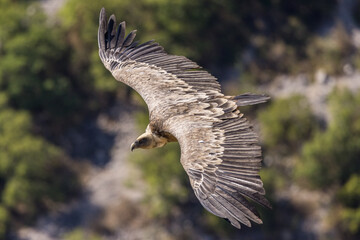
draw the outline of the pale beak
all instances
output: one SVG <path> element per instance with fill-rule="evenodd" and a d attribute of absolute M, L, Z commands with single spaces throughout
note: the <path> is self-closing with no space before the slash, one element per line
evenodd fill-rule
<path fill-rule="evenodd" d="M 135 141 L 135 142 L 131 144 L 131 151 L 132 151 L 138 147 L 138 141 Z"/>

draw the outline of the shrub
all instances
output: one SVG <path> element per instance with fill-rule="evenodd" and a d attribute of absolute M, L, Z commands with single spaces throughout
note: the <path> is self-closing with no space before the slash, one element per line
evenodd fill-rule
<path fill-rule="evenodd" d="M 342 91 L 338 90 L 333 92 L 329 99 L 329 103 L 331 108 L 332 118 L 326 131 L 318 132 L 313 139 L 306 143 L 302 151 L 302 158 L 298 162 L 295 173 L 297 177 L 307 182 L 310 186 L 318 188 L 328 188 L 336 184 L 342 185 L 348 180 L 351 175 L 359 172 L 360 168 L 358 161 L 360 157 L 360 93 L 355 95 L 347 91 Z"/>
<path fill-rule="evenodd" d="M 317 127 L 316 121 L 310 109 L 310 107 L 306 99 L 301 96 L 293 96 L 286 99 L 277 99 L 265 110 L 260 112 L 258 116 L 262 129 L 265 146 L 271 148 L 275 151 L 278 151 L 283 154 L 290 154 L 295 150 L 302 146 L 303 142 L 310 138 Z"/>
<path fill-rule="evenodd" d="M 6 26 L 11 19 L 21 23 L 0 36 L 1 42 L 1 47 L 0 56 L 1 60 L 0 69 L 0 90 L 7 94 L 9 99 L 9 103 L 14 107 L 28 110 L 34 113 L 40 113 L 48 119 L 50 118 L 54 119 L 59 118 L 63 120 L 69 118 L 79 110 L 81 98 L 76 91 L 76 85 L 70 75 L 68 67 L 65 63 L 69 62 L 68 49 L 63 41 L 62 34 L 58 29 L 46 24 L 46 17 L 36 5 L 29 5 L 21 4 L 16 9 L 24 14 L 20 15 L 9 16 L 12 11 L 6 10 L 4 13 L 10 20 L 6 21 L 0 23 L 0 27 Z M 10 8 L 16 6 L 10 4 Z M 5 5 L 4 9 L 8 9 Z"/>
<path fill-rule="evenodd" d="M 42 138 L 31 134 L 31 119 L 28 113 L 23 111 L 15 111 L 3 105 L 0 108 L 0 212 L 0 233 L 5 234 L 11 222 L 18 218 L 19 222 L 24 223 L 34 219 L 36 215 L 50 207 L 49 204 L 67 200 L 70 196 L 75 195 L 79 188 L 79 184 L 75 172 L 68 166 L 65 154 L 57 147 L 47 142 Z"/>
<path fill-rule="evenodd" d="M 338 193 L 338 198 L 340 202 L 343 206 L 340 213 L 340 225 L 345 232 L 349 232 L 351 235 L 355 235 L 360 236 L 360 187 L 359 189 L 360 183 L 360 174 L 353 174 L 346 183 L 340 190 Z"/>

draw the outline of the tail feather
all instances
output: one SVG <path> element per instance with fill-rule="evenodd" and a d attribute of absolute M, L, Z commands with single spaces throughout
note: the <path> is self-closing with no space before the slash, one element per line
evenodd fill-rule
<path fill-rule="evenodd" d="M 245 106 L 258 104 L 267 102 L 270 98 L 269 96 L 256 94 L 250 93 L 247 93 L 243 94 L 233 97 L 233 100 L 237 100 L 236 101 L 237 106 Z"/>

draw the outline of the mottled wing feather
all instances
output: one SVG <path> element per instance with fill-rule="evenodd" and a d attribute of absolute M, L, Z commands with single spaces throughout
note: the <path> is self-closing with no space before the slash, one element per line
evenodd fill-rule
<path fill-rule="evenodd" d="M 258 173 L 261 167 L 261 150 L 257 143 L 257 137 L 245 118 L 235 109 L 230 113 L 234 114 L 224 119 L 224 115 L 218 116 L 214 114 L 206 114 L 206 118 L 213 117 L 211 121 L 199 116 L 187 117 L 189 116 L 180 116 L 172 119 L 167 122 L 170 126 L 170 130 L 179 141 L 181 148 L 181 161 L 190 178 L 191 184 L 196 195 L 202 204 L 207 210 L 220 217 L 227 218 L 234 226 L 239 228 L 241 223 L 247 226 L 251 226 L 250 220 L 261 224 L 261 220 L 258 216 L 255 208 L 251 205 L 247 199 L 250 199 L 264 206 L 271 207 L 269 203 L 264 196 L 265 193 L 262 182 Z M 236 102 L 230 100 L 226 103 L 236 105 Z M 217 106 L 214 108 L 223 109 Z M 202 122 L 202 127 L 198 122 Z"/>
<path fill-rule="evenodd" d="M 106 68 L 110 71 L 117 80 L 123 82 L 136 90 L 143 98 L 148 105 L 150 116 L 150 122 L 157 125 L 163 131 L 168 132 L 175 136 L 181 145 L 181 163 L 189 176 L 191 184 L 197 196 L 204 207 L 215 215 L 228 219 L 235 226 L 240 228 L 240 223 L 250 226 L 250 220 L 261 223 L 254 207 L 249 203 L 247 198 L 266 206 L 271 206 L 263 196 L 265 192 L 258 174 L 261 164 L 261 154 L 256 135 L 237 109 L 237 100 L 224 96 L 220 91 L 220 86 L 215 77 L 200 68 L 197 64 L 182 56 L 168 55 L 158 43 L 151 41 L 139 45 L 133 42 L 136 33 L 134 30 L 125 38 L 125 23 L 121 22 L 115 33 L 115 17 L 111 16 L 107 24 L 104 8 L 100 13 L 98 38 L 99 42 L 99 55 Z M 252 97 L 250 102 L 262 101 Z"/>

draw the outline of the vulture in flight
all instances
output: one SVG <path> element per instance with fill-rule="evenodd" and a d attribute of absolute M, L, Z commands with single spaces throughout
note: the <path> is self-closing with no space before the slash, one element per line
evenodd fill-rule
<path fill-rule="evenodd" d="M 266 102 L 270 97 L 248 93 L 237 96 L 227 96 L 223 94 L 216 78 L 186 57 L 167 54 L 158 43 L 151 41 L 140 44 L 133 42 L 137 30 L 132 31 L 125 38 L 125 22 L 121 22 L 117 28 L 114 14 L 107 21 L 104 7 L 100 13 L 98 35 L 99 56 L 105 67 L 111 72 L 115 79 L 126 84 L 138 92 L 147 104 L 149 112 L 149 123 L 144 133 L 138 137 L 131 146 L 131 150 L 138 148 L 149 149 L 163 146 L 169 142 L 179 142 L 181 150 L 181 163 L 188 176 L 195 194 L 204 208 L 215 215 L 228 220 L 234 227 L 241 228 L 240 223 L 250 227 L 252 221 L 261 225 L 262 222 L 255 208 L 249 201 L 250 200 L 264 206 L 271 208 L 270 202 L 264 197 L 265 193 L 259 174 L 261 166 L 261 149 L 259 145 L 257 136 L 248 122 L 243 116 L 238 107 Z"/>

